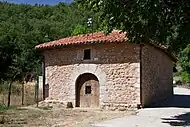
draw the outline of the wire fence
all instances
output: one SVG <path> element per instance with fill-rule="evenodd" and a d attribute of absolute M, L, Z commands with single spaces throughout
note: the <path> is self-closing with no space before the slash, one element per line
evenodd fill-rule
<path fill-rule="evenodd" d="M 43 90 L 40 86 L 37 93 L 36 89 L 37 91 L 36 86 L 36 81 L 32 81 L 34 82 L 30 82 L 23 84 L 22 84 L 18 82 L 14 82 L 12 85 L 11 96 L 10 101 L 10 105 L 13 106 L 24 106 L 31 105 L 36 103 L 36 95 L 38 92 L 38 101 L 44 100 L 43 99 Z M 4 83 L 0 85 L 0 105 L 7 105 L 8 101 L 8 84 L 9 83 L 5 82 Z"/>

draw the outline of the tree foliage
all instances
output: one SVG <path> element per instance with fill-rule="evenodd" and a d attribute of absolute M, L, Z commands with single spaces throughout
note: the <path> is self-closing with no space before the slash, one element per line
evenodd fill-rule
<path fill-rule="evenodd" d="M 104 30 L 107 34 L 113 29 L 120 29 L 128 32 L 128 37 L 130 42 L 138 43 L 150 41 L 157 44 L 162 44 L 170 46 L 171 48 L 176 54 L 180 51 L 182 51 L 180 55 L 180 63 L 183 69 L 183 73 L 184 77 L 188 77 L 190 73 L 188 69 L 189 65 L 189 57 L 187 51 L 189 48 L 188 44 L 190 44 L 190 10 L 190 1 L 186 0 L 142 0 L 75 0 L 76 2 L 68 5 L 60 2 L 57 6 L 39 5 L 27 5 L 23 4 L 19 5 L 15 4 L 11 4 L 4 2 L 0 2 L 0 80 L 8 80 L 12 78 L 21 79 L 29 74 L 31 75 L 35 75 L 40 72 L 41 63 L 40 56 L 34 49 L 35 45 L 68 36 L 73 35 L 83 34 L 100 30 Z M 186 46 L 187 48 L 183 50 Z"/>
<path fill-rule="evenodd" d="M 95 12 L 100 12 L 100 19 L 102 22 L 102 27 L 106 32 L 110 32 L 113 29 L 119 29 L 127 31 L 130 42 L 138 43 L 145 42 L 152 42 L 158 44 L 162 44 L 170 46 L 174 51 L 178 51 L 186 46 L 187 42 L 189 45 L 190 39 L 189 37 L 190 33 L 190 22 L 189 24 L 190 18 L 189 14 L 190 6 L 190 0 L 75 0 L 83 7 L 87 9 L 93 10 Z"/>
<path fill-rule="evenodd" d="M 17 79 L 21 79 L 29 74 L 34 75 L 40 72 L 41 63 L 40 62 L 40 58 L 39 54 L 35 51 L 34 47 L 38 44 L 50 41 L 74 34 L 75 35 L 81 33 L 85 33 L 89 32 L 82 28 L 86 28 L 87 26 L 86 22 L 89 15 L 94 15 L 90 12 L 86 11 L 82 9 L 78 9 L 78 4 L 74 3 L 68 5 L 63 3 L 59 3 L 59 4 L 55 6 L 41 5 L 37 5 L 31 6 L 33 5 L 19 4 L 21 5 L 7 3 L 5 2 L 0 2 L 0 80 L 7 80 L 16 76 Z"/>
<path fill-rule="evenodd" d="M 180 63 L 180 64 L 182 68 L 181 76 L 183 81 L 188 82 L 190 83 L 190 44 L 181 52 L 180 53 L 179 57 Z"/>

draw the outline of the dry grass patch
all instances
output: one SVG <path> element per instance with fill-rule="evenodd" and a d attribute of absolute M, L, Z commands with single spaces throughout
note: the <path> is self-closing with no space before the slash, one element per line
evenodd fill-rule
<path fill-rule="evenodd" d="M 24 93 L 22 93 L 22 84 L 18 82 L 14 82 L 12 85 L 11 100 L 11 106 L 21 106 L 22 104 L 22 94 L 24 97 L 23 104 L 26 106 L 31 105 L 36 103 L 35 98 L 36 100 L 35 95 L 36 97 L 35 92 L 36 89 L 35 82 L 29 82 L 25 84 L 24 85 Z M 0 105 L 7 105 L 8 97 L 8 82 L 4 82 L 3 84 L 0 84 Z M 42 97 L 42 89 L 39 89 L 39 94 L 38 98 L 40 102 L 43 98 Z"/>
<path fill-rule="evenodd" d="M 127 111 L 123 112 L 115 111 L 105 111 L 90 109 L 63 109 L 59 108 L 55 109 L 55 108 L 50 109 L 49 107 L 47 108 L 39 108 L 28 107 L 24 108 L 18 109 L 13 109 L 5 111 L 4 112 L 3 116 L 10 116 L 4 120 L 2 125 L 0 122 L 0 126 L 6 126 L 10 125 L 13 126 L 17 126 L 18 124 L 23 126 L 26 127 L 53 127 L 51 126 L 58 127 L 88 127 L 92 124 L 102 121 L 129 115 L 136 113 L 133 111 Z M 9 122 L 11 121 L 15 121 L 20 121 L 20 123 L 18 122 Z"/>

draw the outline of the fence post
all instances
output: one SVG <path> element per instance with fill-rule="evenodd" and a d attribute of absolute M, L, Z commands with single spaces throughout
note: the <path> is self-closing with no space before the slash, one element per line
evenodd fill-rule
<path fill-rule="evenodd" d="M 24 105 L 24 82 L 22 82 L 22 105 Z"/>
<path fill-rule="evenodd" d="M 43 86 L 42 91 L 43 89 L 42 93 L 43 91 L 43 97 L 42 97 L 44 101 L 45 99 L 45 58 L 46 57 L 42 56 L 42 70 L 43 82 Z"/>
<path fill-rule="evenodd" d="M 37 76 L 36 89 L 36 102 L 38 108 L 38 101 L 39 89 L 39 77 Z"/>

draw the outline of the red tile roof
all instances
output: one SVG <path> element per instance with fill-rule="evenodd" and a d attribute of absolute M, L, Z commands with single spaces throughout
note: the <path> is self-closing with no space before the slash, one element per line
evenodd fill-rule
<path fill-rule="evenodd" d="M 125 33 L 117 30 L 114 30 L 113 32 L 107 35 L 106 36 L 103 32 L 99 32 L 87 34 L 76 36 L 68 37 L 53 41 L 37 45 L 35 48 L 38 49 L 44 49 L 48 48 L 64 46 L 69 45 L 82 44 L 99 43 L 103 43 L 107 42 L 105 43 L 118 42 L 124 42 L 126 38 L 126 37 Z"/>
<path fill-rule="evenodd" d="M 60 47 L 70 45 L 76 45 L 87 44 L 104 43 L 115 43 L 126 42 L 127 38 L 126 37 L 126 33 L 118 30 L 113 30 L 110 34 L 106 35 L 102 32 L 99 32 L 87 34 L 75 36 L 63 38 L 61 39 L 49 42 L 37 45 L 35 48 L 38 49 L 50 49 L 56 47 Z M 170 52 L 165 48 L 162 46 L 157 45 L 153 43 L 148 43 L 151 45 L 163 51 L 164 52 L 175 62 L 177 61 L 176 57 Z"/>

